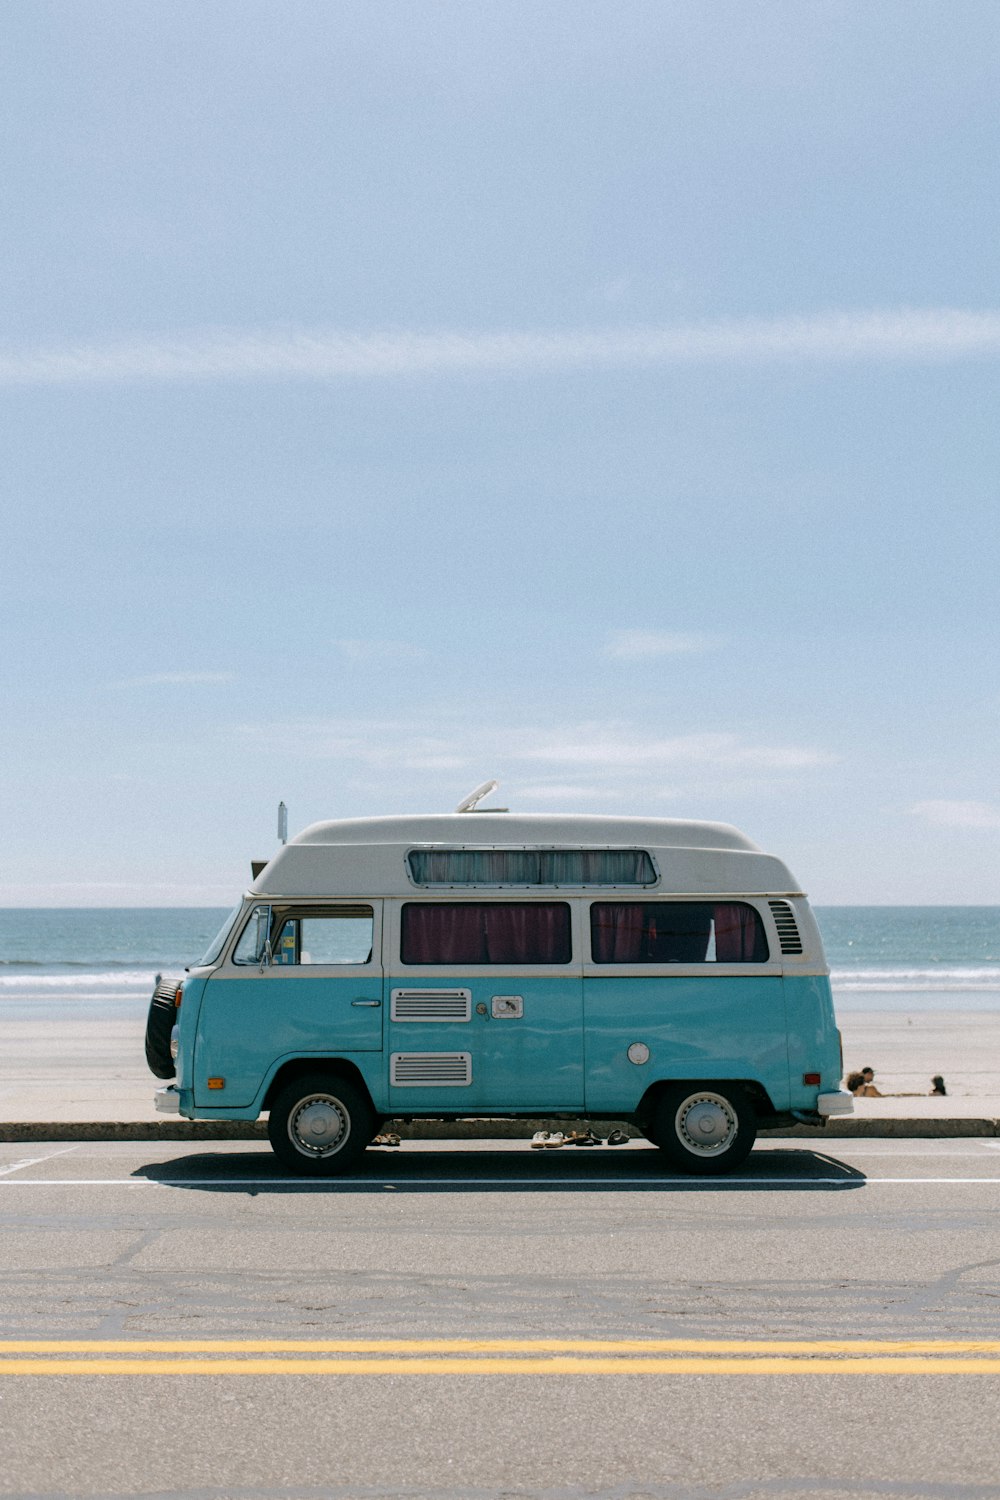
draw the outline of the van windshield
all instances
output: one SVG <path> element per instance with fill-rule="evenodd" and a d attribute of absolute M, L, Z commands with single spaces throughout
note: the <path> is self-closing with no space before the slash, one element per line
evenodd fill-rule
<path fill-rule="evenodd" d="M 232 910 L 226 918 L 219 931 L 206 952 L 199 962 L 199 966 L 205 966 L 215 963 L 220 956 L 226 941 L 238 916 L 242 909 L 243 902 L 239 902 Z"/>

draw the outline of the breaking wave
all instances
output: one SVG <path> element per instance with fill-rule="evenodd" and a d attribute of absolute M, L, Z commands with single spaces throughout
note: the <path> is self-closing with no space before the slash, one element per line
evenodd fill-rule
<path fill-rule="evenodd" d="M 58 999 L 126 996 L 130 998 L 143 994 L 151 994 L 158 971 L 168 978 L 168 970 L 159 971 L 151 970 L 129 970 L 112 972 L 50 973 L 35 972 L 18 974 L 0 973 L 0 1000 L 35 996 Z"/>
<path fill-rule="evenodd" d="M 1000 990 L 1000 966 L 983 966 L 880 968 L 832 968 L 831 980 L 835 993 L 856 991 L 894 993 L 930 991 L 941 992 L 985 992 Z"/>

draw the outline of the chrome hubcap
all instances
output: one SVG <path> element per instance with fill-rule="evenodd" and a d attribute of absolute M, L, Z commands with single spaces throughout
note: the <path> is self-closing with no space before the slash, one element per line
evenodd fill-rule
<path fill-rule="evenodd" d="M 289 1136 L 296 1149 L 307 1155 L 317 1157 L 333 1154 L 343 1146 L 350 1129 L 349 1117 L 340 1102 L 330 1094 L 311 1095 L 300 1103 L 289 1119 Z"/>
<path fill-rule="evenodd" d="M 683 1102 L 677 1112 L 675 1124 L 678 1137 L 689 1151 L 702 1156 L 717 1155 L 729 1148 L 737 1135 L 738 1127 L 737 1117 L 729 1101 L 717 1094 L 707 1092 L 691 1096 Z"/>

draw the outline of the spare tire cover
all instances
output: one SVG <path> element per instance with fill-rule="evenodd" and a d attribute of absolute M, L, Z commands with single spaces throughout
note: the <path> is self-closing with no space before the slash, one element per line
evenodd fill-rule
<path fill-rule="evenodd" d="M 176 1010 L 175 997 L 178 986 L 176 981 L 159 982 L 155 987 L 150 1003 L 145 1038 L 145 1050 L 148 1066 L 155 1076 L 162 1079 L 171 1079 L 175 1077 L 176 1069 L 170 1050 L 171 1033 L 176 1022 Z"/>

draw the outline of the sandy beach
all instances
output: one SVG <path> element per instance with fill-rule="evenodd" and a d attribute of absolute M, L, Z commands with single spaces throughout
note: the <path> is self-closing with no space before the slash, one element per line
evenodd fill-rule
<path fill-rule="evenodd" d="M 110 1119 L 135 1121 L 156 1119 L 152 1096 L 159 1084 L 146 1069 L 143 1049 L 145 1005 L 119 1017 L 36 1019 L 5 1020 L 0 1005 L 0 1121 L 22 1121 Z M 928 1096 L 932 1074 L 943 1073 L 949 1090 L 949 1100 L 932 1101 L 945 1112 L 978 1113 L 980 1100 L 985 1116 L 1000 1108 L 1000 1012 L 900 1013 L 844 1011 L 840 1016 L 847 1070 L 871 1064 L 883 1093 Z"/>
<path fill-rule="evenodd" d="M 950 1097 L 957 1099 L 1000 1099 L 1000 1011 L 930 1012 L 897 1013 L 841 1011 L 838 1018 L 843 1040 L 845 1070 L 849 1072 L 869 1065 L 875 1070 L 877 1086 L 886 1094 L 929 1094 L 931 1076 L 942 1074 Z"/>

